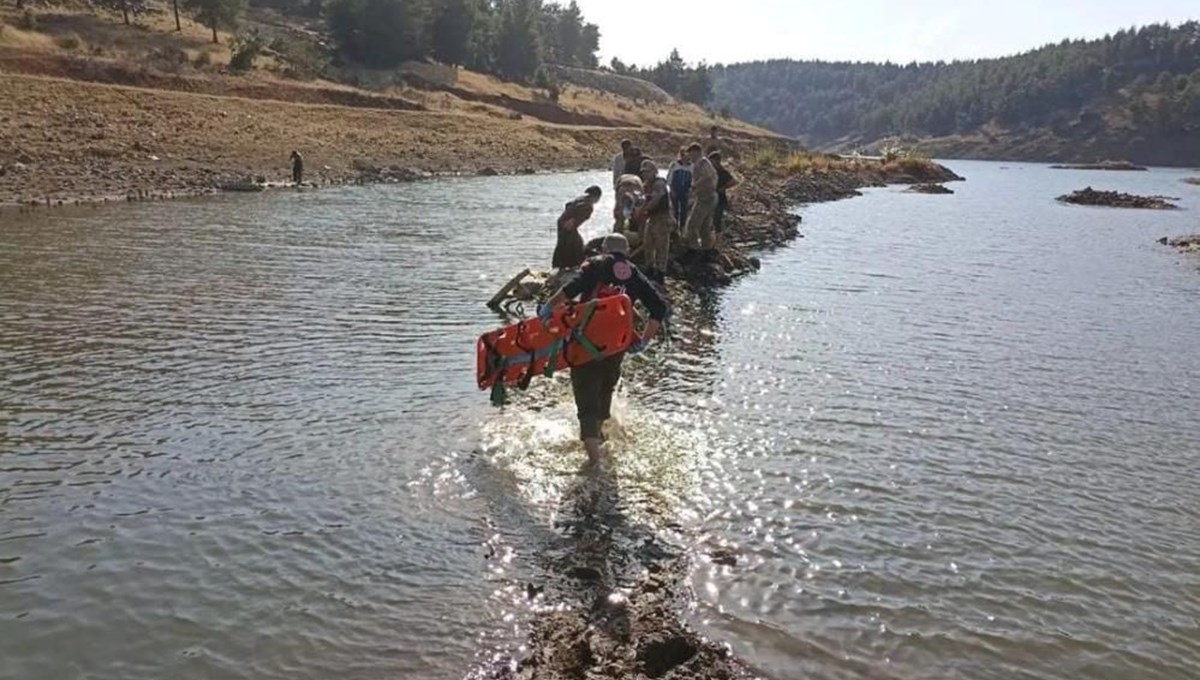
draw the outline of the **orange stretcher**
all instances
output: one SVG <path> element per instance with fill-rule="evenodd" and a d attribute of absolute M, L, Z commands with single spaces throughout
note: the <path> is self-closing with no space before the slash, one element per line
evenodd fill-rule
<path fill-rule="evenodd" d="M 547 324 L 534 317 L 482 335 L 477 342 L 477 383 L 481 390 L 493 388 L 493 403 L 504 403 L 504 386 L 513 385 L 525 390 L 535 375 L 552 376 L 555 371 L 585 364 L 626 350 L 635 340 L 633 305 L 628 296 L 621 294 L 581 303 L 567 303 L 556 308 Z"/>

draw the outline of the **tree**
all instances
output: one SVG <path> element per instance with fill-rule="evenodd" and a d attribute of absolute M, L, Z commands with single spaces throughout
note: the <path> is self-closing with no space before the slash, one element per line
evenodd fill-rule
<path fill-rule="evenodd" d="M 535 74 L 541 63 L 541 38 L 538 24 L 540 17 L 540 0 L 505 0 L 501 9 L 496 46 L 496 65 L 501 75 L 512 80 L 526 81 Z"/>
<path fill-rule="evenodd" d="M 114 11 L 121 11 L 124 25 L 130 25 L 130 14 L 138 15 L 146 13 L 148 10 L 146 0 L 97 0 L 97 4 L 102 7 Z"/>
<path fill-rule="evenodd" d="M 432 40 L 433 56 L 439 61 L 448 65 L 457 66 L 464 64 L 468 57 L 475 20 L 475 8 L 469 0 L 443 0 L 436 13 L 432 26 Z"/>
<path fill-rule="evenodd" d="M 554 37 L 558 50 L 556 57 L 559 63 L 566 65 L 582 65 L 580 55 L 583 39 L 583 19 L 577 3 L 573 0 L 568 7 L 557 12 L 554 28 Z"/>
<path fill-rule="evenodd" d="M 179 6 L 179 0 L 172 0 L 173 10 L 176 27 L 176 32 L 181 32 L 182 28 L 180 19 Z"/>
<path fill-rule="evenodd" d="M 678 49 L 672 49 L 668 59 L 655 67 L 652 77 L 652 81 L 661 88 L 674 96 L 680 96 L 685 67 L 683 60 L 680 55 Z"/>
<path fill-rule="evenodd" d="M 211 28 L 212 32 L 212 41 L 215 45 L 219 42 L 218 27 L 234 28 L 245 8 L 245 0 L 184 0 L 185 8 L 191 12 L 195 20 Z"/>
<path fill-rule="evenodd" d="M 681 95 L 684 100 L 704 107 L 712 98 L 713 88 L 712 81 L 709 75 L 709 69 L 705 62 L 701 62 L 688 73 L 682 85 Z"/>
<path fill-rule="evenodd" d="M 599 49 L 600 32 L 598 26 L 594 24 L 588 23 L 583 25 L 581 40 L 576 56 L 577 63 L 581 66 L 593 69 L 597 68 L 599 64 L 597 53 Z"/>
<path fill-rule="evenodd" d="M 429 54 L 427 8 L 423 3 L 404 0 L 334 0 L 327 8 L 327 20 L 331 34 L 342 52 L 352 60 L 372 67 L 392 68 L 407 60 L 423 58 Z"/>

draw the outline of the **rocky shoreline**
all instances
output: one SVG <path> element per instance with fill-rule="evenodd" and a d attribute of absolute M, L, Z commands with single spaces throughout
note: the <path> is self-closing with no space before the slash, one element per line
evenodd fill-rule
<path fill-rule="evenodd" d="M 1166 210 L 1178 209 L 1178 206 L 1170 202 L 1167 197 L 1159 196 L 1141 196 L 1113 191 L 1098 191 L 1089 187 L 1058 197 L 1057 200 L 1064 203 L 1079 205 L 1121 208 Z"/>

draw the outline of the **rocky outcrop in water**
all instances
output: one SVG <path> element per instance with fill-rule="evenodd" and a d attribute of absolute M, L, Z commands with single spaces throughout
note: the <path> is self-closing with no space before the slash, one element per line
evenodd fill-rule
<path fill-rule="evenodd" d="M 933 184 L 918 184 L 910 187 L 906 192 L 934 195 L 940 195 L 953 194 L 954 191 L 940 184 Z"/>
<path fill-rule="evenodd" d="M 1200 234 L 1187 236 L 1173 239 L 1166 237 L 1159 239 L 1159 243 L 1163 245 L 1167 245 L 1185 253 L 1200 253 Z"/>
<path fill-rule="evenodd" d="M 1190 177 L 1183 180 L 1186 183 L 1194 185 L 1200 186 L 1200 177 Z"/>
<path fill-rule="evenodd" d="M 1079 164 L 1066 164 L 1052 165 L 1050 169 L 1089 170 L 1122 171 L 1148 171 L 1147 167 L 1137 165 L 1127 161 L 1101 161 L 1103 162 Z"/>
<path fill-rule="evenodd" d="M 1098 191 L 1088 187 L 1069 194 L 1058 197 L 1059 201 L 1070 204 L 1124 208 L 1152 209 L 1167 210 L 1179 208 L 1162 196 L 1142 196 L 1112 191 Z"/>

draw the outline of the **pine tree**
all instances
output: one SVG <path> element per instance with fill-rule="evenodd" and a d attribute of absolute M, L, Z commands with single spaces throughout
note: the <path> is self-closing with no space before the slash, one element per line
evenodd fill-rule
<path fill-rule="evenodd" d="M 687 73 L 681 91 L 682 98 L 686 101 L 702 106 L 707 105 L 712 98 L 713 86 L 709 73 L 709 69 L 705 62 L 701 62 L 693 69 Z"/>
<path fill-rule="evenodd" d="M 496 45 L 496 65 L 501 75 L 512 80 L 526 81 L 535 74 L 541 64 L 541 38 L 539 28 L 541 10 L 540 0 L 505 0 L 501 9 Z"/>

